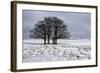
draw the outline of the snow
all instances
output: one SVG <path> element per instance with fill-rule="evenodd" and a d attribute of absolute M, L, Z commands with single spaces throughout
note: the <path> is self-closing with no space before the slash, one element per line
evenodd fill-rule
<path fill-rule="evenodd" d="M 78 60 L 84 60 L 91 59 L 91 47 L 90 40 L 88 39 L 84 39 L 72 40 L 62 39 L 58 39 L 58 43 L 57 45 L 51 44 L 47 45 L 49 44 L 44 45 L 43 42 L 43 40 L 39 39 L 29 39 L 27 40 L 23 40 L 23 44 L 22 55 L 23 59 L 22 57 L 23 62 L 41 62 L 56 61 L 63 61 Z"/>

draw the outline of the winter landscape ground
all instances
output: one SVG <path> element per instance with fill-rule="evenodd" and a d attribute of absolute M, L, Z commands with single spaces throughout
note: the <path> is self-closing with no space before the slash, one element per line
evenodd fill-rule
<path fill-rule="evenodd" d="M 49 62 L 56 61 L 62 61 L 77 60 L 84 60 L 91 59 L 91 43 L 89 42 L 92 42 L 88 39 L 80 39 L 74 40 L 62 39 L 58 39 L 58 44 L 54 45 L 55 44 L 51 44 L 47 45 L 49 44 L 44 45 L 43 42 L 43 40 L 41 39 L 26 39 L 28 40 L 23 40 L 23 44 L 22 55 L 22 59 L 23 63 L 26 62 L 24 63 L 37 62 L 47 62 L 51 61 Z"/>

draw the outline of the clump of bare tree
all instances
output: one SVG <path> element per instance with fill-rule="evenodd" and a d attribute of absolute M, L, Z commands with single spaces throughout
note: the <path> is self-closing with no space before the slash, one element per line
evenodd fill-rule
<path fill-rule="evenodd" d="M 64 22 L 64 21 L 56 17 L 45 17 L 42 21 L 38 21 L 35 25 L 35 27 L 29 32 L 31 32 L 30 37 L 33 38 L 39 38 L 44 39 L 44 43 L 45 45 L 47 40 L 48 45 L 50 43 L 50 39 L 52 39 L 53 43 L 52 41 L 53 44 L 57 44 L 57 39 L 69 38 L 68 39 L 70 38 L 70 34 L 67 28 L 67 26 Z"/>

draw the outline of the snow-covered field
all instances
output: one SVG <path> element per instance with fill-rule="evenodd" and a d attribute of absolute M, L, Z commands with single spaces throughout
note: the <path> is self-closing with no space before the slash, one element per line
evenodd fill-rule
<path fill-rule="evenodd" d="M 29 39 L 27 40 L 23 40 L 23 45 L 22 54 L 22 58 L 23 62 L 40 62 L 55 61 L 61 61 L 76 60 L 82 60 L 91 59 L 91 45 L 90 43 L 91 41 L 87 39 L 71 40 L 64 39 L 60 39 L 58 40 L 58 44 L 56 45 L 51 44 L 47 45 L 49 44 L 44 45 L 43 42 L 43 40 L 39 39 Z"/>

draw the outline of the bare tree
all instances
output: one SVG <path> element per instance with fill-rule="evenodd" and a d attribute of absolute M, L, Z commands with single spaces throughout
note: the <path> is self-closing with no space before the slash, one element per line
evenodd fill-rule
<path fill-rule="evenodd" d="M 57 44 L 57 39 L 68 38 L 69 40 L 70 36 L 69 31 L 68 32 L 67 26 L 63 21 L 56 17 L 52 17 L 53 23 L 53 34 L 52 41 L 53 39 L 53 44 Z"/>
<path fill-rule="evenodd" d="M 47 34 L 48 45 L 50 43 L 50 39 L 52 31 L 51 28 L 52 30 L 52 22 L 53 22 L 51 17 L 45 17 L 44 20 L 46 27 L 47 31 L 46 29 L 47 33 L 46 36 Z"/>
<path fill-rule="evenodd" d="M 70 36 L 69 31 L 68 31 L 66 23 L 65 25 L 62 19 L 61 21 L 59 18 L 55 17 L 45 17 L 44 20 L 40 21 L 36 24 L 35 25 L 35 29 L 34 27 L 32 31 L 31 29 L 31 33 L 30 37 L 37 38 L 45 39 L 44 40 L 44 44 L 46 44 L 46 39 L 48 41 L 48 45 L 50 43 L 50 39 L 52 39 L 53 43 L 53 44 L 57 44 L 57 39 L 68 38 L 69 40 Z"/>
<path fill-rule="evenodd" d="M 30 38 L 37 38 L 44 39 L 44 44 L 46 44 L 46 39 L 47 29 L 44 21 L 39 21 L 36 25 L 35 23 L 35 27 L 30 31 L 31 33 L 30 34 Z"/>

